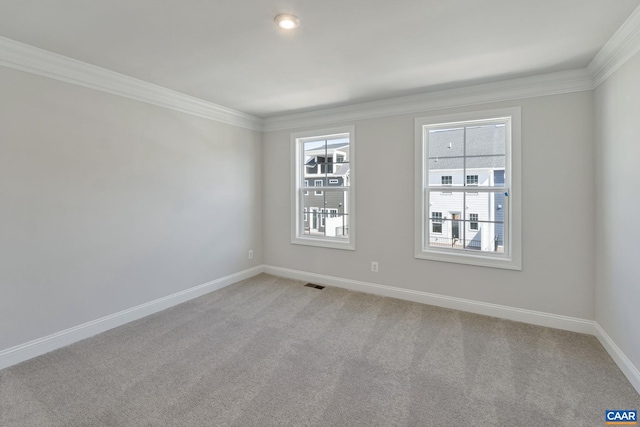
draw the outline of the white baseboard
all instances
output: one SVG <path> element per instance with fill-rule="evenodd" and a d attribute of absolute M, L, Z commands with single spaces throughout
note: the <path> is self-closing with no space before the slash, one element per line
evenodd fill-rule
<path fill-rule="evenodd" d="M 608 353 L 612 358 L 624 374 L 635 389 L 640 395 L 640 372 L 616 344 L 600 325 L 596 321 L 595 326 L 595 335 Z"/>
<path fill-rule="evenodd" d="M 258 266 L 222 278 L 139 305 L 56 333 L 51 335 L 0 351 L 0 370 L 68 345 L 144 317 L 225 287 L 239 281 L 247 279 L 263 272 L 263 266 Z"/>
<path fill-rule="evenodd" d="M 162 298 L 35 340 L 4 350 L 0 351 L 0 370 L 87 338 L 225 287 L 239 281 L 247 279 L 263 272 L 272 275 L 384 296 L 511 320 L 575 332 L 595 335 L 612 358 L 636 390 L 640 393 L 640 372 L 602 328 L 599 324 L 593 321 L 465 299 L 341 278 L 278 267 L 261 265 Z"/>
<path fill-rule="evenodd" d="M 346 279 L 284 268 L 265 265 L 263 271 L 268 274 L 330 286 L 384 296 L 485 315 L 500 318 L 596 336 L 606 350 L 636 390 L 640 394 L 640 372 L 597 322 L 583 319 L 523 309 L 424 292 L 365 282 Z"/>
<path fill-rule="evenodd" d="M 284 268 L 269 266 L 264 266 L 264 273 L 299 280 L 384 296 L 469 312 L 531 324 L 587 334 L 595 335 L 594 321 L 506 306 L 453 297 L 383 285 L 334 277 Z"/>

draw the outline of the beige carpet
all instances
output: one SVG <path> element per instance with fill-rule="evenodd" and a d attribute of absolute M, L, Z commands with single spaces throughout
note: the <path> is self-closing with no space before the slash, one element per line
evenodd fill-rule
<path fill-rule="evenodd" d="M 184 304 L 23 363 L 0 372 L 0 426 L 482 426 L 603 426 L 605 409 L 640 409 L 640 398 L 594 337 L 332 288 L 321 290 L 303 287 L 303 283 L 262 274 Z"/>

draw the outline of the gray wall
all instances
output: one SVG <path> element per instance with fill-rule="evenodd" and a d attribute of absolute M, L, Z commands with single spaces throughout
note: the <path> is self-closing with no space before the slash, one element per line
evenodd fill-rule
<path fill-rule="evenodd" d="M 413 219 L 414 205 L 414 118 L 428 114 L 415 114 L 356 121 L 357 205 L 357 251 L 348 251 L 293 245 L 289 243 L 290 231 L 290 177 L 289 152 L 290 130 L 265 133 L 263 152 L 264 178 L 263 233 L 264 262 L 268 265 L 481 301 L 587 319 L 595 318 L 594 283 L 594 190 L 593 92 L 583 92 L 490 104 L 470 108 L 429 112 L 434 114 L 522 105 L 523 251 L 523 270 L 519 272 L 415 259 Z M 370 261 L 379 261 L 380 273 L 370 272 Z"/>
<path fill-rule="evenodd" d="M 640 81 L 640 54 L 637 54 L 595 90 L 597 129 L 597 233 L 596 320 L 636 367 L 640 367 L 640 250 L 640 228 L 637 224 L 636 218 L 640 212 L 640 190 L 638 186 L 638 178 L 640 174 Z"/>
<path fill-rule="evenodd" d="M 0 350 L 23 343 L 261 264 L 261 134 L 57 81 L 0 67 L 0 274 Z M 249 262 L 246 252 L 253 247 L 256 257 Z"/>

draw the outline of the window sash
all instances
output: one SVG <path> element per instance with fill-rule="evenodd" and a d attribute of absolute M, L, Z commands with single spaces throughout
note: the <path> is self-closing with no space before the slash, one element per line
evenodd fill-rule
<path fill-rule="evenodd" d="M 292 168 L 291 243 L 340 249 L 355 250 L 355 195 L 351 180 L 355 175 L 354 161 L 355 153 L 355 128 L 350 126 L 324 130 L 296 132 L 291 133 Z M 323 203 L 318 203 L 316 216 L 318 229 L 314 233 L 305 232 L 305 224 L 303 214 L 305 207 L 309 210 L 314 203 L 308 201 L 315 198 Z M 339 211 L 332 203 L 328 206 L 323 202 L 330 196 L 335 196 L 334 192 L 343 193 L 344 200 Z M 325 160 L 315 164 L 312 175 L 307 167 L 309 156 L 316 154 Z M 336 150 L 333 154 L 325 148 L 334 142 L 345 143 L 345 148 Z M 338 175 L 331 175 L 341 169 L 345 164 L 349 165 L 346 173 L 341 171 L 342 183 L 330 182 L 330 179 L 338 179 Z M 302 185 L 306 179 L 316 184 L 315 179 L 322 179 L 322 185 L 304 188 Z M 312 225 L 313 214 L 307 216 L 306 228 Z M 322 155 L 323 145 L 326 152 Z"/>

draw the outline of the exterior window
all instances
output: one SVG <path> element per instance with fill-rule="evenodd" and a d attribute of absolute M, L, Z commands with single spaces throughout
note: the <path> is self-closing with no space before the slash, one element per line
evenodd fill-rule
<path fill-rule="evenodd" d="M 355 250 L 354 222 L 355 194 L 352 178 L 354 174 L 354 127 L 350 126 L 333 129 L 292 133 L 291 139 L 293 171 L 292 182 L 293 203 L 291 217 L 292 228 L 291 243 L 298 244 Z M 309 182 L 313 182 L 313 191 L 309 192 L 305 187 Z M 307 218 L 305 212 L 311 213 Z"/>
<path fill-rule="evenodd" d="M 431 221 L 432 219 L 432 232 L 441 234 L 442 232 L 442 212 L 432 212 Z"/>
<path fill-rule="evenodd" d="M 470 213 L 469 216 L 470 216 L 470 220 L 469 229 L 472 230 L 478 230 L 478 217 L 480 216 L 476 213 Z"/>
<path fill-rule="evenodd" d="M 520 108 L 502 109 L 416 119 L 415 228 L 416 232 L 415 257 L 420 258 L 485 266 L 520 270 L 522 261 L 521 252 L 520 137 Z"/>

